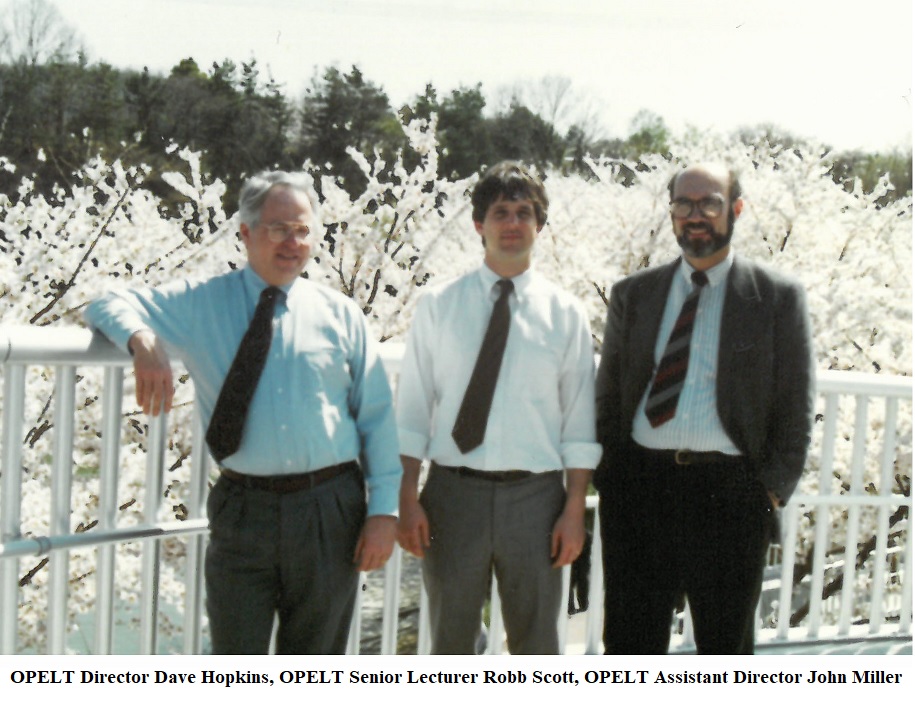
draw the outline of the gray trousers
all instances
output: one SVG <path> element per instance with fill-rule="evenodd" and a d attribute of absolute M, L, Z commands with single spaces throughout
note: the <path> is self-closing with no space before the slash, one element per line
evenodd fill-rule
<path fill-rule="evenodd" d="M 352 558 L 366 513 L 363 479 L 357 471 L 338 476 L 312 489 L 285 494 L 244 488 L 222 476 L 212 488 L 207 505 L 211 533 L 205 562 L 206 598 L 213 654 L 267 654 L 276 615 L 279 619 L 276 648 L 278 654 L 341 654 L 345 652 L 359 576 Z"/>
<path fill-rule="evenodd" d="M 557 625 L 562 599 L 561 570 L 551 567 L 550 544 L 553 525 L 561 513 L 566 498 L 561 472 L 538 473 L 523 480 L 501 483 L 483 479 L 463 477 L 433 464 L 420 498 L 430 524 L 431 541 L 423 562 L 424 581 L 429 600 L 433 654 L 473 654 L 480 630 L 482 609 L 489 592 L 492 573 L 497 579 L 509 649 L 512 654 L 557 654 L 559 645 Z"/>

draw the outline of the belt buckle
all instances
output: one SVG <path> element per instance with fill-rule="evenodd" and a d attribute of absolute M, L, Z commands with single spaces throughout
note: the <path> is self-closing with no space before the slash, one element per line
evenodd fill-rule
<path fill-rule="evenodd" d="M 676 465 L 691 465 L 691 454 L 689 450 L 679 449 L 674 452 L 674 460 Z"/>

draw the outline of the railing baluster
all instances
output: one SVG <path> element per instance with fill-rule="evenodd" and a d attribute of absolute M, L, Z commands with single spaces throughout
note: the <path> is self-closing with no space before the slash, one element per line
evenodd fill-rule
<path fill-rule="evenodd" d="M 121 442 L 121 414 L 123 399 L 123 388 L 124 370 L 121 366 L 105 368 L 103 395 L 102 439 L 99 474 L 98 531 L 110 531 L 116 528 L 118 501 L 117 496 Z M 115 603 L 115 566 L 116 546 L 112 544 L 101 544 L 97 552 L 97 589 L 95 629 L 95 654 L 107 655 L 112 653 Z"/>
<path fill-rule="evenodd" d="M 501 605 L 501 601 L 498 588 L 498 582 L 495 576 L 493 576 L 490 597 L 490 620 L 487 638 L 486 654 L 501 654 L 505 636 L 504 624 L 502 614 Z"/>
<path fill-rule="evenodd" d="M 142 555 L 142 579 L 140 609 L 141 626 L 140 645 L 141 654 L 151 655 L 157 653 L 157 628 L 158 616 L 160 539 L 148 539 L 143 542 Z M 148 427 L 146 470 L 146 483 L 144 503 L 144 521 L 147 526 L 156 525 L 163 492 L 167 415 L 163 414 L 147 417 Z"/>
<path fill-rule="evenodd" d="M 397 642 L 399 615 L 400 584 L 402 563 L 402 550 L 396 544 L 392 555 L 384 567 L 384 587 L 382 621 L 382 630 L 380 652 L 384 655 L 395 655 L 397 651 Z"/>
<path fill-rule="evenodd" d="M 884 603 L 884 596 L 887 577 L 887 551 L 890 509 L 889 505 L 881 505 L 877 512 L 876 531 L 876 543 L 873 563 L 871 601 L 869 620 L 871 634 L 879 633 L 885 618 Z M 888 498 L 892 490 L 892 470 L 895 457 L 898 402 L 895 398 L 887 398 L 885 404 L 884 419 L 883 446 L 880 465 L 880 479 L 879 496 Z"/>
<path fill-rule="evenodd" d="M 75 403 L 75 368 L 71 366 L 57 366 L 56 371 L 52 480 L 52 493 L 49 532 L 49 536 L 63 536 L 71 533 L 70 521 L 71 517 L 73 434 Z M 69 551 L 65 549 L 50 551 L 48 617 L 48 642 L 47 649 L 49 654 L 62 654 L 66 652 L 66 643 L 68 616 Z"/>
<path fill-rule="evenodd" d="M 589 606 L 586 616 L 586 634 L 585 653 L 591 655 L 602 653 L 604 599 L 603 598 L 603 559 L 600 516 L 599 509 L 595 503 L 594 520 L 592 538 L 592 550 L 589 586 Z"/>
<path fill-rule="evenodd" d="M 562 589 L 561 596 L 563 597 L 557 621 L 557 627 L 559 650 L 560 654 L 564 653 L 566 649 L 569 630 L 569 618 L 567 606 L 567 601 L 569 593 L 571 574 L 571 566 L 567 565 L 562 568 Z"/>
<path fill-rule="evenodd" d="M 797 532 L 800 510 L 800 506 L 794 503 L 790 503 L 782 512 L 782 561 L 780 575 L 779 600 L 776 637 L 781 640 L 787 639 L 790 628 L 790 621 L 793 605 L 793 580 L 795 561 L 797 550 Z"/>
<path fill-rule="evenodd" d="M 201 533 L 188 537 L 186 547 L 185 583 L 186 587 L 184 613 L 184 653 L 189 654 L 200 654 L 202 650 L 202 637 L 201 630 L 203 611 L 203 600 L 205 591 L 203 570 L 207 537 Z M 205 432 L 199 410 L 195 409 L 189 497 L 187 505 L 188 511 L 188 520 L 203 519 L 206 514 L 206 498 L 208 489 L 209 457 L 205 440 Z"/>
<path fill-rule="evenodd" d="M 857 587 L 856 576 L 857 547 L 860 528 L 861 506 L 856 503 L 849 508 L 847 525 L 846 544 L 844 556 L 843 577 L 838 631 L 838 635 L 843 636 L 848 634 L 851 622 L 853 603 Z M 868 426 L 868 407 L 869 397 L 865 395 L 855 395 L 855 415 L 854 436 L 849 494 L 853 496 L 863 494 L 863 478 Z"/>
<path fill-rule="evenodd" d="M 695 648 L 695 640 L 690 608 L 687 600 L 684 605 L 684 609 L 682 613 L 683 617 L 683 625 L 682 638 L 680 644 L 680 650 L 691 650 Z"/>
<path fill-rule="evenodd" d="M 830 506 L 825 503 L 816 508 L 816 525 L 813 549 L 813 565 L 810 583 L 808 637 L 818 638 L 822 621 L 822 594 L 825 576 L 825 560 L 829 548 Z M 820 472 L 818 490 L 819 496 L 827 496 L 831 494 L 832 475 L 834 463 L 835 443 L 838 420 L 838 393 L 828 393 L 826 397 L 822 443 Z"/>
<path fill-rule="evenodd" d="M 367 579 L 367 574 L 360 571 L 358 579 L 358 584 L 350 630 L 348 638 L 346 653 L 350 655 L 356 655 L 360 654 L 361 648 L 361 633 L 363 596 L 364 592 L 362 589 Z"/>
<path fill-rule="evenodd" d="M 429 616 L 429 610 L 428 595 L 425 589 L 424 582 L 420 581 L 419 612 L 417 646 L 417 655 L 427 655 L 431 653 L 431 634 Z"/>
<path fill-rule="evenodd" d="M 21 365 L 5 365 L 4 370 L 3 431 L 2 464 L 0 486 L 0 544 L 19 538 L 21 530 L 21 509 L 22 475 L 21 471 L 25 384 L 25 367 Z M 18 632 L 19 559 L 15 556 L 0 559 L 0 654 L 15 654 Z"/>
<path fill-rule="evenodd" d="M 912 507 L 910 503 L 909 508 L 909 520 L 906 526 L 906 538 L 904 556 L 904 564 L 899 573 L 903 580 L 900 615 L 898 634 L 912 636 L 913 572 L 914 567 L 913 560 L 913 547 L 911 527 L 912 523 Z"/>

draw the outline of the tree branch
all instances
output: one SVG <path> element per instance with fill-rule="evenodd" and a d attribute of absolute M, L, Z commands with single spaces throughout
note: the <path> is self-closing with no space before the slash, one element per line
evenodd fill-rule
<path fill-rule="evenodd" d="M 69 281 L 57 289 L 56 293 L 50 302 L 41 310 L 30 319 L 29 323 L 34 324 L 60 301 L 74 284 L 77 277 L 103 235 L 107 232 L 108 227 L 111 223 L 130 191 L 128 188 L 120 197 L 109 217 L 94 238 L 75 269 Z"/>

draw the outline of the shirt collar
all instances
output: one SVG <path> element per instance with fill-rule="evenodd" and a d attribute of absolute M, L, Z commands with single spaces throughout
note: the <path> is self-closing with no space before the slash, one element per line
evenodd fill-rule
<path fill-rule="evenodd" d="M 519 299 L 523 297 L 525 293 L 529 288 L 535 276 L 532 268 L 529 268 L 522 273 L 514 277 L 510 278 L 514 286 L 514 293 Z M 493 271 L 484 263 L 479 270 L 479 275 L 482 286 L 485 292 L 490 293 L 494 290 L 496 283 L 503 278 Z"/>
<path fill-rule="evenodd" d="M 715 287 L 725 281 L 732 266 L 734 261 L 734 253 L 731 249 L 723 261 L 705 271 L 708 278 L 708 286 Z M 692 288 L 691 274 L 696 270 L 682 257 L 679 270 L 681 275 L 688 285 Z"/>
<path fill-rule="evenodd" d="M 248 264 L 241 270 L 241 275 L 246 294 L 255 307 L 260 299 L 261 292 L 269 286 Z M 276 302 L 283 305 L 291 294 L 294 287 L 295 289 L 301 278 L 297 277 L 292 283 L 278 287 L 286 296 L 281 298 Z"/>

